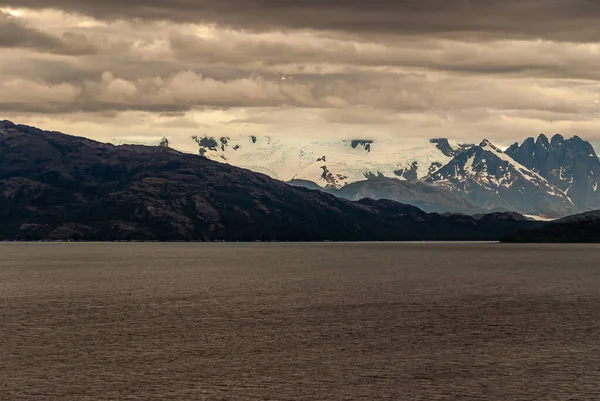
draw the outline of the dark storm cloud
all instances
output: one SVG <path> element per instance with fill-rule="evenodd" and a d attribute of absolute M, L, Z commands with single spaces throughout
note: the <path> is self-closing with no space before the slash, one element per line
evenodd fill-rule
<path fill-rule="evenodd" d="M 600 17 L 600 2 L 596 0 L 372 0 L 174 0 L 18 0 L 0 0 L 0 5 L 41 9 L 52 8 L 89 15 L 102 19 L 144 19 L 181 21 L 199 23 L 211 23 L 251 29 L 268 30 L 275 28 L 330 30 L 364 33 L 416 35 L 430 34 L 463 37 L 511 37 L 544 38 L 577 41 L 595 41 L 600 39 L 600 32 L 597 28 L 597 22 Z"/>
<path fill-rule="evenodd" d="M 30 48 L 58 48 L 62 45 L 59 39 L 53 36 L 36 29 L 27 27 L 23 25 L 16 19 L 10 15 L 0 11 L 0 47 L 9 48 L 23 47 Z"/>
<path fill-rule="evenodd" d="M 81 55 L 102 53 L 108 50 L 108 47 L 100 43 L 95 43 L 87 36 L 83 34 L 75 32 L 65 32 L 60 35 L 55 35 L 27 25 L 22 23 L 20 19 L 14 17 L 7 13 L 0 11 L 0 48 L 20 48 L 33 50 L 41 52 L 69 55 Z M 119 47 L 123 49 L 125 44 L 115 44 L 115 48 Z"/>
<path fill-rule="evenodd" d="M 298 0 L 0 0 L 0 106 L 1 118 L 24 115 L 34 116 L 46 126 L 60 129 L 65 121 L 80 121 L 84 129 L 103 134 L 107 127 L 132 136 L 158 129 L 162 138 L 165 125 L 178 128 L 172 135 L 186 136 L 201 121 L 224 136 L 241 128 L 291 135 L 328 135 L 332 132 L 361 132 L 375 129 L 379 132 L 408 132 L 414 136 L 481 137 L 482 132 L 491 137 L 516 137 L 546 130 L 586 135 L 600 132 L 600 59 L 599 44 L 600 0 L 371 0 Z"/>
<path fill-rule="evenodd" d="M 299 40 L 292 35 L 277 35 L 273 37 L 245 34 L 227 34 L 214 38 L 205 38 L 189 35 L 170 35 L 169 42 L 174 58 L 184 64 L 216 64 L 249 68 L 257 65 L 264 69 L 287 65 L 295 65 L 298 74 L 303 75 L 302 66 L 324 64 L 346 66 L 345 73 L 355 68 L 402 67 L 426 69 L 471 75 L 492 75 L 531 76 L 554 78 L 600 79 L 600 72 L 596 67 L 600 61 L 600 57 L 593 47 L 587 45 L 575 46 L 571 43 L 526 41 L 488 41 L 478 42 L 441 41 L 423 39 L 417 44 L 410 40 L 397 40 L 393 43 L 363 42 L 317 37 Z"/>

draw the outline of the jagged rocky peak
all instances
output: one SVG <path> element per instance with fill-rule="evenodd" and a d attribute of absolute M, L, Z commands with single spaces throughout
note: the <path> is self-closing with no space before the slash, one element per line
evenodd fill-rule
<path fill-rule="evenodd" d="M 573 204 L 564 193 L 552 185 L 544 178 L 515 161 L 487 139 L 478 145 L 456 156 L 446 165 L 433 174 L 426 178 L 426 182 L 443 187 L 455 192 L 463 193 L 473 202 L 480 207 L 492 210 L 511 210 L 526 214 L 537 215 L 558 216 L 565 215 L 573 211 Z"/>
<path fill-rule="evenodd" d="M 557 133 L 557 134 L 554 135 L 551 140 L 551 144 L 552 146 L 556 146 L 562 144 L 565 140 L 564 136 L 561 136 L 563 135 Z M 582 139 L 576 136 L 573 138 L 577 138 Z"/>
<path fill-rule="evenodd" d="M 515 142 L 504 152 L 508 154 L 511 153 L 513 153 L 518 150 L 519 146 L 520 146 L 518 142 Z"/>
<path fill-rule="evenodd" d="M 479 148 L 498 153 L 500 153 L 504 154 L 504 152 L 490 141 L 487 139 L 485 139 L 480 143 Z"/>
<path fill-rule="evenodd" d="M 435 138 L 430 140 L 430 143 L 435 144 L 436 146 L 445 156 L 452 157 L 455 155 L 455 150 L 450 144 L 448 139 L 446 138 Z"/>
<path fill-rule="evenodd" d="M 536 141 L 536 144 L 540 146 L 545 146 L 543 147 L 547 148 L 551 145 L 550 144 L 548 137 L 545 134 L 541 133 L 538 137 Z"/>
<path fill-rule="evenodd" d="M 446 165 L 441 168 L 435 173 L 426 178 L 426 181 L 434 183 L 450 179 L 473 176 L 482 172 L 485 174 L 490 174 L 489 169 L 495 169 L 500 161 L 496 153 L 501 153 L 503 152 L 489 141 L 485 139 L 478 145 L 473 147 L 467 151 L 456 156 Z"/>
<path fill-rule="evenodd" d="M 545 134 L 540 134 L 537 139 L 534 146 L 534 160 L 532 165 L 534 166 L 547 158 L 550 147 L 550 142 Z M 527 167 L 531 168 L 531 166 Z"/>
<path fill-rule="evenodd" d="M 491 146 L 493 148 L 498 149 L 487 139 L 483 139 L 480 144 L 479 146 L 483 148 L 484 147 Z"/>
<path fill-rule="evenodd" d="M 600 162 L 592 145 L 578 136 L 567 139 L 562 134 L 556 134 L 549 140 L 543 133 L 532 146 L 533 138 L 528 138 L 519 146 L 513 145 L 507 150 L 507 154 L 520 163 L 538 173 L 567 194 L 577 206 L 584 208 L 600 208 L 600 191 L 598 190 L 600 178 Z"/>

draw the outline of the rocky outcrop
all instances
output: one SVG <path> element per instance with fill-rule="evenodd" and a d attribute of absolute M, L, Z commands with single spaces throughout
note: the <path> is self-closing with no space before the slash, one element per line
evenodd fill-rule
<path fill-rule="evenodd" d="M 456 155 L 455 150 L 450 144 L 447 138 L 437 138 L 435 139 L 431 139 L 430 141 L 431 143 L 436 145 L 436 146 L 445 156 L 452 157 Z"/>
<path fill-rule="evenodd" d="M 371 140 L 352 140 L 351 142 L 351 146 L 354 150 L 358 147 L 364 148 L 367 152 L 371 152 L 371 144 L 374 142 Z"/>

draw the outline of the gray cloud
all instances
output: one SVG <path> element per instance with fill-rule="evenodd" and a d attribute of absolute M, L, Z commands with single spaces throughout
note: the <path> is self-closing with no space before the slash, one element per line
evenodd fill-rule
<path fill-rule="evenodd" d="M 59 39 L 53 36 L 36 29 L 27 27 L 21 24 L 17 19 L 6 13 L 0 11 L 0 47 L 22 47 L 38 49 L 55 48 L 61 47 L 61 43 Z"/>
<path fill-rule="evenodd" d="M 295 65 L 297 74 L 303 74 L 301 66 L 323 64 L 359 67 L 408 67 L 468 74 L 513 75 L 560 78 L 600 79 L 600 72 L 596 67 L 600 62 L 600 56 L 594 44 L 581 44 L 576 46 L 570 43 L 529 41 L 499 41 L 465 42 L 446 40 L 421 39 L 417 44 L 411 40 L 398 40 L 392 43 L 361 42 L 337 39 L 313 37 L 298 38 L 293 35 L 279 35 L 270 37 L 266 35 L 233 34 L 229 32 L 217 37 L 204 38 L 193 35 L 170 35 L 169 42 L 174 58 L 184 63 L 218 64 L 262 68 L 272 68 L 284 65 Z"/>
<path fill-rule="evenodd" d="M 86 35 L 78 32 L 65 32 L 60 35 L 55 35 L 27 25 L 23 23 L 18 19 L 4 12 L 0 11 L 0 47 L 7 48 L 23 48 L 43 52 L 70 55 L 81 55 L 102 53 L 108 51 L 110 46 L 123 50 L 127 47 L 122 43 L 103 43 L 99 40 L 95 41 Z"/>
<path fill-rule="evenodd" d="M 382 1 L 200 0 L 149 1 L 35 0 L 0 0 L 0 4 L 21 8 L 22 12 L 6 9 L 0 16 L 0 112 L 7 118 L 77 133 L 78 127 L 99 136 L 105 127 L 124 137 L 161 136 L 156 132 L 169 131 L 173 135 L 188 135 L 198 129 L 225 134 L 241 131 L 286 135 L 343 136 L 371 132 L 418 136 L 437 136 L 514 139 L 544 131 L 600 137 L 600 54 L 596 40 L 600 41 L 600 30 L 596 29 L 600 3 L 586 0 Z"/>
<path fill-rule="evenodd" d="M 373 110 L 371 118 L 379 118 L 384 122 L 383 113 L 455 113 L 468 110 L 487 109 L 499 112 L 533 110 L 556 114 L 556 120 L 562 115 L 593 111 L 598 88 L 596 84 L 581 85 L 574 89 L 551 80 L 532 80 L 445 75 L 433 81 L 427 73 L 373 73 L 369 71 L 330 75 L 314 75 L 298 76 L 292 80 L 281 81 L 279 76 L 269 77 L 253 74 L 239 78 L 219 79 L 189 70 L 166 75 L 144 76 L 128 79 L 107 70 L 94 78 L 54 83 L 34 79 L 14 78 L 0 81 L 0 106 L 14 111 L 21 104 L 24 110 L 50 113 L 142 110 L 152 112 L 182 112 L 202 108 L 271 107 L 285 107 L 331 109 L 365 108 Z M 365 124 L 368 120 L 362 117 L 346 119 Z"/>
<path fill-rule="evenodd" d="M 9 48 L 23 48 L 45 52 L 72 55 L 90 54 L 99 52 L 101 49 L 93 43 L 84 35 L 72 32 L 67 32 L 60 36 L 53 35 L 35 28 L 30 27 L 23 24 L 17 19 L 6 13 L 0 12 L 0 47 Z"/>
<path fill-rule="evenodd" d="M 41 9 L 55 8 L 71 12 L 77 12 L 103 19 L 133 19 L 168 20 L 198 23 L 216 23 L 221 25 L 261 30 L 284 29 L 307 29 L 399 35 L 437 35 L 463 38 L 468 37 L 511 37 L 555 39 L 573 41 L 596 41 L 600 39 L 600 31 L 595 27 L 600 14 L 600 3 L 594 0 L 401 0 L 396 1 L 382 0 L 365 1 L 361 0 L 221 0 L 126 0 L 0 0 L 0 5 Z"/>

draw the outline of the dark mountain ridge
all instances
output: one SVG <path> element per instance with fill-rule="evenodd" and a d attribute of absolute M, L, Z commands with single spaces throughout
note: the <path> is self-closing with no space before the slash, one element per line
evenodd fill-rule
<path fill-rule="evenodd" d="M 521 164 L 538 173 L 567 194 L 576 206 L 582 209 L 595 209 L 600 208 L 600 161 L 592 145 L 577 136 L 567 139 L 558 133 L 549 140 L 544 134 L 540 134 L 537 139 L 531 138 L 526 139 L 522 144 L 515 143 L 505 152 Z"/>
<path fill-rule="evenodd" d="M 347 201 L 325 193 L 291 186 L 261 174 L 211 161 L 195 155 L 183 154 L 163 146 L 153 147 L 134 145 L 113 146 L 78 137 L 45 131 L 4 121 L 0 127 L 0 240 L 185 240 L 221 240 L 240 241 L 273 240 L 289 241 L 354 240 L 496 240 L 520 230 L 534 227 L 539 223 L 516 220 L 510 216 L 492 216 L 477 220 L 467 216 L 428 214 L 415 207 L 391 201 L 365 199 L 358 202 Z"/>
<path fill-rule="evenodd" d="M 524 230 L 517 233 L 504 239 L 505 242 L 544 243 L 600 243 L 600 210 L 579 214 L 570 216 L 557 220 L 549 222 L 539 227 Z"/>
<path fill-rule="evenodd" d="M 600 219 L 593 220 L 571 221 L 552 223 L 546 224 L 538 228 L 521 231 L 504 239 L 503 242 L 528 243 L 600 243 Z"/>
<path fill-rule="evenodd" d="M 596 211 L 592 211 L 565 217 L 556 221 L 556 222 L 561 223 L 568 222 L 572 222 L 591 221 L 600 220 L 600 210 L 594 210 Z"/>

